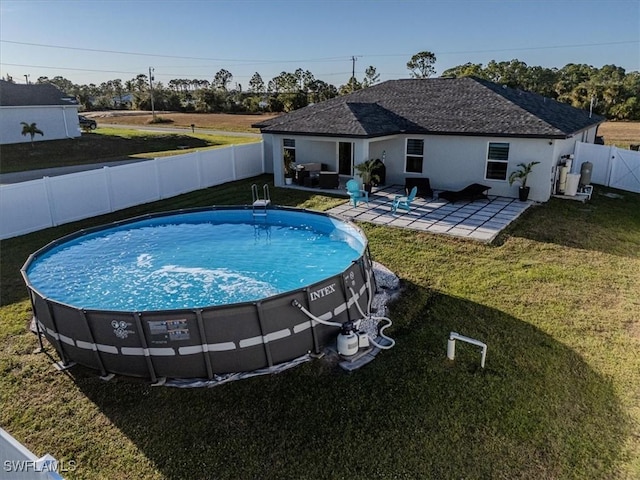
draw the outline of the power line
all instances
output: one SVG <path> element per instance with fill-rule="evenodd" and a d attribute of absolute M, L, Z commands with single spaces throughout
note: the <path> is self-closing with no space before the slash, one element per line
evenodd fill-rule
<path fill-rule="evenodd" d="M 222 62 L 243 62 L 242 65 L 249 66 L 245 63 L 254 64 L 294 63 L 323 62 L 339 61 L 344 59 L 344 56 L 334 57 L 326 57 L 306 59 L 275 60 L 237 59 L 231 59 L 159 54 L 140 52 L 121 51 L 57 45 L 50 45 L 28 42 L 24 42 L 0 39 L 0 42 L 12 44 L 48 48 L 90 52 L 95 53 L 104 53 L 135 56 L 209 61 Z M 470 54 L 514 51 L 524 51 L 569 48 L 576 48 L 600 46 L 606 46 L 630 44 L 639 44 L 640 40 L 625 40 L 621 41 L 591 43 L 573 44 L 510 48 L 435 52 L 438 55 L 447 55 Z M 414 53 L 400 53 L 396 54 L 375 54 L 359 55 L 356 57 L 410 57 Z M 352 56 L 349 60 L 353 60 L 356 56 Z"/>
<path fill-rule="evenodd" d="M 76 71 L 96 73 L 109 73 L 124 74 L 137 75 L 141 74 L 141 71 L 128 71 L 110 70 L 98 69 L 78 68 L 54 66 L 38 65 L 20 64 L 0 62 L 2 66 L 33 68 L 45 69 L 62 70 Z M 187 76 L 198 77 L 207 76 L 200 74 L 197 75 L 193 74 L 177 73 L 163 72 L 156 74 L 165 77 L 170 77 L 177 78 Z M 249 78 L 251 77 L 248 75 L 242 75 L 238 76 L 234 75 L 234 77 Z"/>
<path fill-rule="evenodd" d="M 304 60 L 300 59 L 288 60 L 265 60 L 243 59 L 228 59 L 184 56 L 182 55 L 171 55 L 121 51 L 98 49 L 93 49 L 81 47 L 75 47 L 56 45 L 49 45 L 27 42 L 23 42 L 0 39 L 0 42 L 21 45 L 68 50 L 81 51 L 85 51 L 95 53 L 104 53 L 137 56 L 194 60 L 212 61 L 221 62 L 246 62 L 258 64 L 281 63 L 306 62 L 313 62 L 336 61 L 341 60 L 345 57 L 330 57 Z"/>
<path fill-rule="evenodd" d="M 108 70 L 64 67 L 40 65 L 18 64 L 0 62 L 1 66 L 6 67 L 8 66 L 13 67 L 36 68 L 41 69 L 64 70 L 97 73 L 107 73 L 137 75 L 141 74 L 141 71 L 128 71 Z M 211 75 L 163 72 L 159 73 L 156 72 L 154 75 L 173 79 L 186 77 L 199 78 L 206 77 Z M 321 77 L 338 76 L 342 76 L 350 74 L 351 72 L 343 71 L 345 72 L 334 72 L 324 73 L 320 75 Z M 251 78 L 251 75 L 234 75 L 234 78 Z"/>
<path fill-rule="evenodd" d="M 81 71 L 85 72 L 108 73 L 113 73 L 132 74 L 136 75 L 141 72 L 122 71 L 112 70 L 103 70 L 93 69 L 79 68 L 63 67 L 53 66 L 35 65 L 19 64 L 0 62 L 0 65 L 4 66 L 23 67 L 35 68 L 50 69 L 62 70 Z"/>
<path fill-rule="evenodd" d="M 0 43 L 4 43 L 38 47 L 89 52 L 148 57 L 226 62 L 228 66 L 250 66 L 252 61 L 256 65 L 267 65 L 281 63 L 303 63 L 344 61 L 345 57 L 329 57 L 301 60 L 265 60 L 233 59 L 221 59 L 172 55 L 164 55 L 147 53 L 97 49 L 56 45 L 48 45 L 36 43 L 0 39 Z M 625 40 L 621 41 L 548 46 L 478 50 L 437 52 L 436 55 L 448 55 L 471 54 L 497 52 L 543 50 L 548 49 L 573 48 L 630 44 L 639 44 L 640 40 Z M 37 65 L 16 64 L 0 62 L 4 66 L 67 70 L 71 71 L 138 75 L 138 71 L 109 70 Z M 407 57 L 412 54 L 374 54 L 372 55 L 352 55 L 349 59 L 352 63 L 351 77 L 355 76 L 355 63 L 358 58 L 367 57 L 373 58 L 378 57 Z M 202 76 L 202 74 L 195 75 L 182 73 L 176 74 L 168 73 L 160 74 L 164 77 Z M 218 66 L 195 66 L 187 67 L 175 66 L 175 68 L 218 68 Z M 335 76 L 344 74 L 340 73 L 325 73 L 320 76 Z M 244 78 L 249 76 L 236 75 L 235 78 Z"/>
<path fill-rule="evenodd" d="M 626 44 L 636 43 L 640 44 L 640 40 L 632 40 L 628 41 L 607 42 L 601 43 L 580 44 L 566 45 L 558 45 L 539 47 L 523 47 L 515 48 L 493 49 L 484 50 L 464 51 L 440 52 L 437 54 L 444 55 L 465 54 L 486 53 L 516 51 L 545 50 L 549 49 L 572 48 L 577 48 L 599 46 L 606 46 Z"/>
<path fill-rule="evenodd" d="M 599 43 L 560 45 L 529 47 L 508 48 L 498 49 L 472 50 L 452 51 L 437 51 L 433 54 L 440 55 L 475 54 L 480 53 L 506 52 L 511 51 L 520 51 L 541 50 L 567 48 L 576 48 L 600 46 L 606 46 L 628 44 L 640 44 L 640 40 L 628 40 L 626 41 L 605 42 Z M 413 53 L 409 54 L 403 53 L 405 54 L 387 54 L 361 55 L 367 57 L 404 57 L 413 55 Z"/>
<path fill-rule="evenodd" d="M 281 63 L 303 63 L 344 61 L 345 56 L 320 58 L 301 60 L 265 60 L 233 59 L 220 59 L 201 57 L 193 57 L 177 55 L 166 55 L 138 52 L 133 52 L 53 45 L 48 45 L 36 43 L 0 39 L 0 43 L 4 43 L 29 46 L 68 50 L 136 56 L 209 61 L 226 62 L 232 66 L 250 66 L 252 61 L 255 65 L 265 65 Z M 450 55 L 518 51 L 524 51 L 567 48 L 572 48 L 634 44 L 640 44 L 640 40 L 622 40 L 623 41 L 563 45 L 477 50 L 436 52 L 437 55 Z M 5 63 L 0 61 L 0 65 L 5 66 L 65 70 L 83 72 L 105 73 L 138 75 L 140 71 L 109 70 L 52 66 Z M 349 59 L 352 63 L 351 75 L 355 77 L 355 63 L 358 58 L 367 57 L 373 58 L 378 57 L 407 57 L 412 54 L 397 54 L 352 55 Z M 164 77 L 202 76 L 202 74 L 195 75 L 182 73 L 176 74 L 167 72 L 160 74 Z M 176 66 L 170 68 L 218 68 L 218 66 Z M 334 73 L 325 73 L 320 76 L 333 76 L 349 74 L 347 72 L 338 72 Z M 249 77 L 240 75 L 234 77 L 239 78 Z"/>

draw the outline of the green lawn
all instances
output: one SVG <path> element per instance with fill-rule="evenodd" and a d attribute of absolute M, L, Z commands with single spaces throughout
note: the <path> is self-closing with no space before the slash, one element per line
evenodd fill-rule
<path fill-rule="evenodd" d="M 266 177 L 236 182 L 2 242 L 0 328 L 0 424 L 39 456 L 49 452 L 60 460 L 75 462 L 76 470 L 65 474 L 69 479 L 334 479 L 513 478 L 530 479 L 640 479 L 640 195 L 622 192 L 623 199 L 603 196 L 611 190 L 597 187 L 590 204 L 557 200 L 530 209 L 491 245 L 363 223 L 374 258 L 398 274 L 407 288 L 390 313 L 395 325 L 387 331 L 398 344 L 361 370 L 349 375 L 319 359 L 275 376 L 258 377 L 209 389 L 174 390 L 120 377 L 105 384 L 94 372 L 77 366 L 64 373 L 54 371 L 50 356 L 30 353 L 37 347 L 36 338 L 25 329 L 32 313 L 19 270 L 28 255 L 51 240 L 78 229 L 154 211 L 215 204 L 247 204 L 250 200 L 250 183 L 268 181 Z M 324 210 L 345 200 L 273 187 L 274 203 Z M 452 330 L 488 343 L 487 369 L 480 369 L 478 349 L 459 343 L 455 362 L 446 359 L 447 336 Z"/>
<path fill-rule="evenodd" d="M 3 145 L 0 150 L 1 159 L 0 166 L 0 173 L 6 173 L 46 168 L 88 164 L 136 158 L 155 158 L 163 156 L 181 154 L 204 149 L 224 147 L 233 144 L 253 143 L 261 139 L 248 137 L 183 133 L 161 133 L 101 127 L 91 133 L 83 133 L 81 137 L 73 139 L 53 140 L 44 142 L 26 143 Z"/>

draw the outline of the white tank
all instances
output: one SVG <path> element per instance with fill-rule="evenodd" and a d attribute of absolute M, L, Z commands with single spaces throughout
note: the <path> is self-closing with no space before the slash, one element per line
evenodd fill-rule
<path fill-rule="evenodd" d="M 337 342 L 337 349 L 339 354 L 345 356 L 349 356 L 353 355 L 357 353 L 359 348 L 359 340 L 358 336 L 352 330 L 347 333 L 343 331 L 338 335 Z"/>
<path fill-rule="evenodd" d="M 567 176 L 571 171 L 572 164 L 573 160 L 568 157 L 564 162 L 564 163 L 560 165 L 560 169 L 558 183 L 558 191 L 561 193 L 565 193 L 566 189 Z"/>
<path fill-rule="evenodd" d="M 567 177 L 566 188 L 564 194 L 568 196 L 575 196 L 577 192 L 579 184 L 580 176 L 579 174 L 568 174 Z"/>
<path fill-rule="evenodd" d="M 560 166 L 560 173 L 559 177 L 558 188 L 559 192 L 564 193 L 566 189 L 566 185 L 567 175 L 570 169 L 566 166 L 562 166 L 561 168 Z"/>

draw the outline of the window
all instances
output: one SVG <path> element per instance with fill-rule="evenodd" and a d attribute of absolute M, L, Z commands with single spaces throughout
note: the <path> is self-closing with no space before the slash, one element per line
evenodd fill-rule
<path fill-rule="evenodd" d="M 486 169 L 485 178 L 489 180 L 507 180 L 507 173 L 509 150 L 509 143 L 489 143 L 488 149 Z"/>
<path fill-rule="evenodd" d="M 407 139 L 406 150 L 406 159 L 405 172 L 410 173 L 422 173 L 423 169 L 424 151 L 424 140 L 420 139 Z"/>
<path fill-rule="evenodd" d="M 290 162 L 295 162 L 296 156 L 295 143 L 295 139 L 285 139 L 287 138 L 283 139 L 283 155 L 286 159 L 288 157 L 290 158 Z"/>

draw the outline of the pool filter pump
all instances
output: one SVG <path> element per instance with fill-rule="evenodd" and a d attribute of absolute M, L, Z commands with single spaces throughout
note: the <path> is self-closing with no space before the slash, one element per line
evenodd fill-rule
<path fill-rule="evenodd" d="M 357 354 L 359 347 L 359 336 L 356 334 L 354 326 L 352 322 L 347 322 L 342 325 L 340 333 L 337 338 L 337 349 L 339 354 L 343 356 L 351 356 Z"/>

